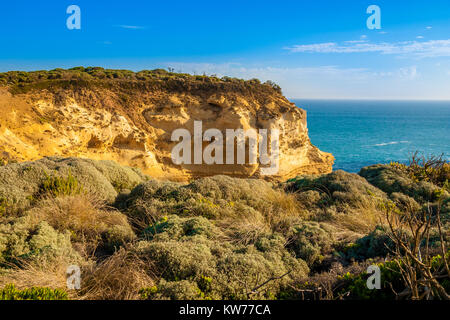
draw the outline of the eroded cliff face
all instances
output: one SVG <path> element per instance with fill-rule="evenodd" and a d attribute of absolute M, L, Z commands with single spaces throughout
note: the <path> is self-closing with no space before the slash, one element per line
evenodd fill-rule
<path fill-rule="evenodd" d="M 0 87 L 0 158 L 19 161 L 34 160 L 47 156 L 58 155 L 113 160 L 123 165 L 138 167 L 145 173 L 157 178 L 184 181 L 200 176 L 222 174 L 240 177 L 260 176 L 260 165 L 214 165 L 174 164 L 171 157 L 172 148 L 178 143 L 171 141 L 172 131 L 183 127 L 193 133 L 195 121 L 202 121 L 203 129 L 216 128 L 225 133 L 225 129 L 278 129 L 280 133 L 280 156 L 278 173 L 271 178 L 286 179 L 304 173 L 311 174 L 331 172 L 334 159 L 332 155 L 321 151 L 311 144 L 308 134 L 305 111 L 298 108 L 275 90 L 238 89 L 225 83 L 204 85 L 200 83 L 181 84 L 172 88 L 155 85 L 150 86 L 132 81 L 91 83 L 81 85 L 73 81 L 68 84 L 32 88 L 18 92 L 7 86 Z"/>

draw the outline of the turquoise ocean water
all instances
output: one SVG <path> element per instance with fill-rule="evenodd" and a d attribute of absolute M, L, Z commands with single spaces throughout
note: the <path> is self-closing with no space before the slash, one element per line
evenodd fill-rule
<path fill-rule="evenodd" d="M 392 101 L 318 100 L 291 100 L 298 106 L 307 111 L 309 133 L 312 143 L 324 151 L 331 152 L 336 158 L 334 169 L 341 169 L 351 172 L 357 172 L 363 167 L 371 164 L 382 163 L 388 163 L 392 161 L 407 162 L 411 153 L 417 150 L 426 155 L 432 154 L 437 155 L 444 154 L 445 158 L 450 159 L 450 101 Z"/>

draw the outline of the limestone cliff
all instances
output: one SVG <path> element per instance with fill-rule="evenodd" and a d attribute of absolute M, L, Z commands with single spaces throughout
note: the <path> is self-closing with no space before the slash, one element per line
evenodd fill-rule
<path fill-rule="evenodd" d="M 285 179 L 304 173 L 326 173 L 331 171 L 334 158 L 331 154 L 323 152 L 310 143 L 306 121 L 306 112 L 287 100 L 276 86 L 270 83 L 262 84 L 255 80 L 247 81 L 235 79 L 176 74 L 158 70 L 135 73 L 117 70 L 104 70 L 100 68 L 76 68 L 71 70 L 58 70 L 28 73 L 16 72 L 0 74 L 0 158 L 19 161 L 40 159 L 45 156 L 55 155 L 114 160 L 121 164 L 140 168 L 146 173 L 155 177 L 183 181 L 199 176 L 224 174 L 241 177 L 259 176 L 260 165 L 174 165 L 171 158 L 171 151 L 176 142 L 171 141 L 171 134 L 175 129 L 185 128 L 192 132 L 194 120 L 203 121 L 203 129 L 216 128 L 224 132 L 228 129 L 278 129 L 280 133 L 280 165 L 278 173 L 274 178 Z"/>

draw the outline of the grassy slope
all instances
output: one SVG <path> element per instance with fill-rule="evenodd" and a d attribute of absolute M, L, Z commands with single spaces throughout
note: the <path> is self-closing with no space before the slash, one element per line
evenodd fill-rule
<path fill-rule="evenodd" d="M 300 298 L 299 290 L 324 281 L 330 283 L 341 281 L 338 275 L 361 273 L 367 265 L 387 255 L 390 243 L 380 219 L 384 213 L 379 204 L 391 199 L 400 207 L 407 202 L 419 208 L 441 202 L 445 229 L 449 230 L 450 197 L 448 191 L 430 181 L 418 181 L 402 167 L 380 165 L 364 168 L 359 175 L 338 171 L 322 176 L 302 176 L 278 185 L 260 180 L 240 179 L 221 176 L 199 179 L 187 185 L 168 182 L 159 182 L 111 162 L 76 159 L 51 158 L 33 162 L 0 166 L 0 274 L 0 287 L 12 282 L 19 288 L 47 286 L 57 289 L 65 289 L 65 268 L 71 264 L 81 265 L 83 277 L 82 291 L 69 293 L 71 298 L 122 299 L 150 298 L 191 299 L 275 299 Z M 254 289 L 269 279 L 273 279 L 259 289 Z M 436 245 L 440 242 L 432 237 Z"/>

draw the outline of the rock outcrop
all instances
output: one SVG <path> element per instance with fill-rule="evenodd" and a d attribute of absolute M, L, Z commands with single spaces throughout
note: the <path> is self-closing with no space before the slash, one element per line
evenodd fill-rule
<path fill-rule="evenodd" d="M 273 178 L 285 179 L 304 173 L 310 174 L 331 172 L 334 159 L 332 155 L 321 151 L 310 143 L 306 120 L 306 112 L 287 100 L 273 84 L 262 84 L 258 82 L 168 73 L 162 70 L 114 75 L 111 71 L 98 68 L 78 68 L 70 71 L 58 70 L 53 72 L 19 73 L 0 74 L 0 158 L 19 161 L 34 160 L 47 156 L 83 157 L 98 160 L 113 160 L 123 165 L 141 168 L 143 172 L 154 177 L 180 181 L 186 181 L 195 177 L 222 174 L 240 177 L 259 176 L 261 166 L 248 164 L 174 165 L 170 153 L 177 142 L 171 141 L 172 131 L 183 127 L 193 133 L 194 121 L 202 121 L 204 131 L 210 128 L 220 129 L 225 136 L 225 129 L 279 129 L 280 160 L 278 173 Z"/>

